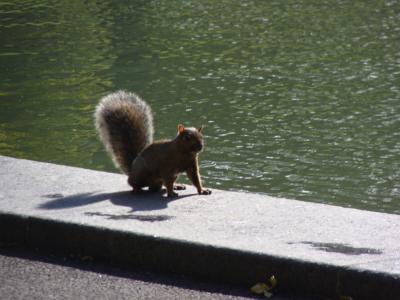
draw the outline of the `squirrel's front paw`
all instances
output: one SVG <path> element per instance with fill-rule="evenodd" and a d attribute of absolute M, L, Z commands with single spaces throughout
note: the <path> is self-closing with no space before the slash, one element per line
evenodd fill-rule
<path fill-rule="evenodd" d="M 203 190 L 199 191 L 199 194 L 202 195 L 210 195 L 211 194 L 211 190 L 209 189 L 201 189 Z"/>

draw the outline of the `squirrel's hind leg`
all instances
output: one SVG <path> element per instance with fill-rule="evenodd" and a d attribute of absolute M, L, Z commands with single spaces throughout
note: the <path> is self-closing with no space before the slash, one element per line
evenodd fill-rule
<path fill-rule="evenodd" d="M 133 180 L 132 176 L 129 176 L 128 179 L 128 184 L 133 188 L 132 193 L 137 194 L 142 192 L 142 186 L 135 184 L 135 182 Z"/>
<path fill-rule="evenodd" d="M 149 185 L 149 191 L 152 192 L 158 192 L 162 190 L 162 183 L 160 182 L 155 182 Z"/>
<path fill-rule="evenodd" d="M 167 190 L 167 197 L 176 197 L 179 195 L 175 192 L 174 191 L 174 182 L 176 181 L 177 177 L 178 176 L 172 176 L 170 177 L 164 178 L 164 184 Z"/>

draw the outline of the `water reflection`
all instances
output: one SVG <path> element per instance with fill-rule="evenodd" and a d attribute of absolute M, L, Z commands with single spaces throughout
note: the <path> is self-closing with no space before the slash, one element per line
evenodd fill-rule
<path fill-rule="evenodd" d="M 20 1 L 0 4 L 0 154 L 9 155 L 105 170 L 115 170 L 95 136 L 92 123 L 92 113 L 97 100 L 107 92 L 122 88 L 136 91 L 151 103 L 154 111 L 158 137 L 169 137 L 175 134 L 177 124 L 181 122 L 197 126 L 206 125 L 207 147 L 202 156 L 202 171 L 207 185 L 227 189 L 251 191 L 292 198 L 400 213 L 400 140 L 398 131 L 400 120 L 400 92 L 397 80 L 400 74 L 399 28 L 400 6 L 396 1 L 351 2 L 313 1 L 158 1 L 88 1 L 81 3 L 46 1 Z"/>

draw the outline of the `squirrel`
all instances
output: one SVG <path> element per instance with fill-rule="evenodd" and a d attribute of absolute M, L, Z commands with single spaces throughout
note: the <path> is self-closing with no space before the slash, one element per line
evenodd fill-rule
<path fill-rule="evenodd" d="M 180 173 L 186 172 L 190 180 L 197 189 L 198 194 L 205 195 L 211 194 L 211 190 L 204 188 L 201 181 L 198 162 L 198 154 L 203 150 L 204 146 L 202 127 L 198 129 L 192 127 L 188 128 L 181 124 L 178 125 L 178 134 L 173 140 L 162 140 L 153 142 L 153 116 L 150 106 L 135 93 L 123 91 L 118 91 L 102 98 L 96 108 L 95 115 L 95 125 L 100 138 L 113 160 L 115 165 L 124 173 L 128 175 L 128 182 L 134 193 L 140 192 L 143 187 L 148 187 L 150 191 L 160 191 L 163 184 L 166 188 L 168 197 L 175 197 L 179 195 L 173 190 L 185 190 L 185 185 L 174 184 Z"/>

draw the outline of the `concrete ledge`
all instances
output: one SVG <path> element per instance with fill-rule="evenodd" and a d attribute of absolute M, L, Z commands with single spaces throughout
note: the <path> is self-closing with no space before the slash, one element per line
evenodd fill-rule
<path fill-rule="evenodd" d="M 198 196 L 192 188 L 180 193 L 180 197 L 169 201 L 160 194 L 144 193 L 140 196 L 130 194 L 125 175 L 121 175 L 17 159 L 0 156 L 0 243 L 13 243 L 87 256 L 164 272 L 172 272 L 249 286 L 272 275 L 277 278 L 279 289 L 323 295 L 334 298 L 342 295 L 351 296 L 355 299 L 400 299 L 400 216 L 276 198 L 254 194 L 228 192 L 215 190 L 211 196 Z"/>

